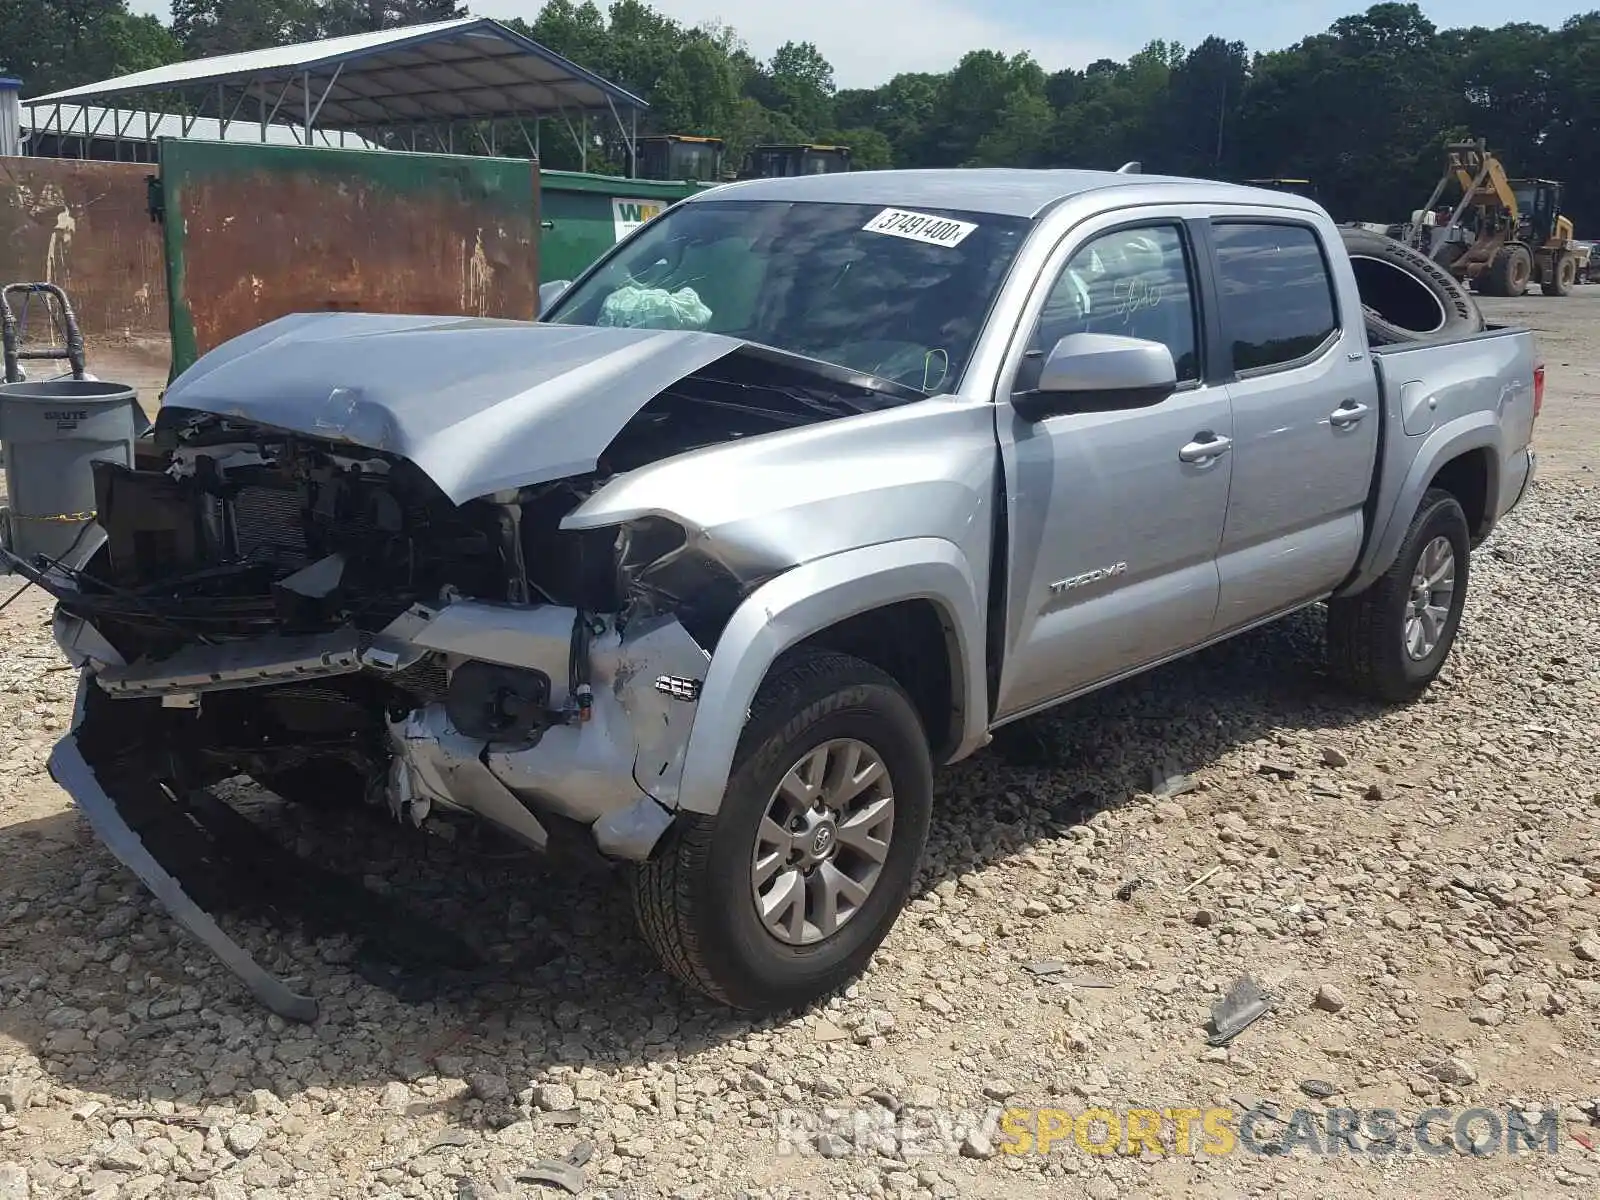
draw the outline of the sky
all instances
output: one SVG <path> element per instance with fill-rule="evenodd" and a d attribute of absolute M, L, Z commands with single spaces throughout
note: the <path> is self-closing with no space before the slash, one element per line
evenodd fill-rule
<path fill-rule="evenodd" d="M 833 65 L 839 87 L 872 87 L 903 71 L 946 71 L 968 50 L 986 48 L 1013 53 L 1026 50 L 1048 70 L 1084 66 L 1098 58 L 1124 59 L 1154 38 L 1168 39 L 1190 47 L 1212 34 L 1243 42 L 1252 50 L 1278 49 L 1325 28 L 1337 18 L 1369 7 L 1367 0 L 1069 0 L 868 0 L 650 0 L 657 10 L 691 25 L 713 20 L 734 27 L 755 55 L 763 59 L 785 41 L 813 41 Z M 1422 3 L 1421 8 L 1441 27 L 1502 24 L 1513 17 L 1499 0 L 1456 0 L 1452 3 Z M 1562 0 L 1524 0 L 1515 7 L 1514 20 L 1557 26 L 1576 11 L 1588 11 L 1595 4 Z M 540 0 L 467 0 L 475 16 L 534 18 L 541 6 Z M 168 0 L 131 0 L 130 8 L 168 18 Z"/>

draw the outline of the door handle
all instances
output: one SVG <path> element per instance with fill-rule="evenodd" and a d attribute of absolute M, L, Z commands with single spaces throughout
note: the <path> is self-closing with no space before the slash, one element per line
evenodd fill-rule
<path fill-rule="evenodd" d="M 1347 400 L 1329 416 L 1330 424 L 1336 428 L 1346 428 L 1357 424 L 1368 413 L 1369 409 L 1367 405 L 1351 400 Z"/>
<path fill-rule="evenodd" d="M 1228 452 L 1232 445 L 1232 439 L 1208 433 L 1196 434 L 1196 440 L 1186 444 L 1179 451 L 1180 462 L 1193 464 L 1206 464 Z"/>

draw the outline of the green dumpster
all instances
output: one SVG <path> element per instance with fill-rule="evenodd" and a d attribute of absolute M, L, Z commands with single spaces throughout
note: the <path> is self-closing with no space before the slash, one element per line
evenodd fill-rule
<path fill-rule="evenodd" d="M 627 232 L 671 204 L 708 186 L 700 183 L 652 181 L 551 170 L 540 171 L 540 214 L 542 221 L 539 260 L 540 283 L 574 279 Z"/>

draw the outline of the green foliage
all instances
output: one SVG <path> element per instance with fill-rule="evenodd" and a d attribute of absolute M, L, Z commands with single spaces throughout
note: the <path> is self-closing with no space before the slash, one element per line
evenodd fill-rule
<path fill-rule="evenodd" d="M 173 32 L 182 47 L 184 57 L 198 57 L 229 53 L 245 49 L 282 45 L 317 36 L 322 8 L 313 0 L 172 0 Z"/>
<path fill-rule="evenodd" d="M 832 122 L 834 92 L 833 69 L 814 44 L 788 42 L 776 51 L 766 71 L 766 84 L 772 98 L 771 108 L 787 115 L 802 129 L 821 131 Z"/>
<path fill-rule="evenodd" d="M 1600 227 L 1600 176 L 1594 169 L 1600 118 L 1600 11 L 1573 17 L 1557 30 L 1529 23 L 1440 31 L 1414 3 L 1379 3 L 1287 48 L 1252 54 L 1243 44 L 1209 36 L 1191 49 L 1158 39 L 1127 59 L 1047 73 L 1029 56 L 974 49 L 946 72 L 900 74 L 876 87 L 836 89 L 832 66 L 814 43 L 789 42 L 761 62 L 726 25 L 687 26 L 640 0 L 546 0 L 532 21 L 507 21 L 522 33 L 651 102 L 639 132 L 711 135 L 725 139 L 729 167 L 760 142 L 848 143 L 857 169 L 965 165 L 1111 168 L 1138 159 L 1146 171 L 1230 178 L 1293 176 L 1313 179 L 1325 204 L 1341 219 L 1395 220 L 1423 201 L 1442 168 L 1442 143 L 1452 136 L 1485 136 L 1515 174 L 1561 179 L 1580 235 Z M 33 94 L 195 56 L 442 19 L 465 13 L 461 0 L 173 0 L 172 27 L 129 13 L 125 0 L 0 0 L 0 71 L 21 76 Z M 580 125 L 552 116 L 542 126 L 541 157 L 551 167 L 578 167 Z M 590 121 L 589 169 L 624 169 L 627 147 L 609 121 Z M 500 152 L 515 152 L 519 137 L 501 132 Z"/>
<path fill-rule="evenodd" d="M 331 37 L 452 19 L 468 15 L 465 6 L 453 0 L 323 0 L 318 24 L 318 36 Z"/>
<path fill-rule="evenodd" d="M 25 95 L 39 94 L 81 83 L 166 64 L 182 56 L 179 44 L 170 31 L 152 17 L 129 14 L 123 0 L 0 0 L 0 73 L 24 79 Z"/>

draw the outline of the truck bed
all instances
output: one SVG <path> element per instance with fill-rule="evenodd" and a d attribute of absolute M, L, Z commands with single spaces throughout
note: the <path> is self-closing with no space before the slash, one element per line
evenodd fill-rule
<path fill-rule="evenodd" d="M 1483 447 L 1489 469 L 1483 519 L 1474 528 L 1474 542 L 1481 542 L 1525 488 L 1532 468 L 1531 443 L 1534 415 L 1534 372 L 1539 359 L 1533 332 L 1520 327 L 1492 325 L 1475 334 L 1370 348 L 1384 411 L 1369 514 L 1368 535 L 1356 573 L 1341 592 L 1346 594 L 1363 589 L 1375 577 L 1377 563 L 1391 561 L 1408 519 L 1430 480 L 1421 476 L 1431 465 L 1456 458 L 1453 448 Z"/>

